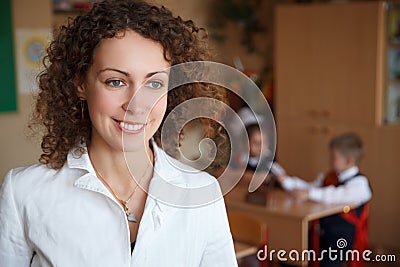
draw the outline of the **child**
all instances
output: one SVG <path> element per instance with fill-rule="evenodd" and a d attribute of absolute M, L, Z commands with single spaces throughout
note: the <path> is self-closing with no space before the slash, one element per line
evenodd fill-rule
<path fill-rule="evenodd" d="M 363 148 L 362 142 L 358 135 L 351 133 L 346 133 L 332 139 L 329 146 L 330 150 L 330 162 L 331 172 L 326 175 L 321 174 L 314 182 L 308 183 L 296 177 L 290 177 L 285 174 L 277 175 L 277 179 L 285 190 L 291 191 L 295 198 L 302 200 L 308 200 L 327 203 L 344 203 L 342 204 L 357 203 L 361 204 L 358 208 L 352 211 L 345 210 L 346 213 L 330 216 L 320 220 L 321 235 L 320 238 L 320 247 L 321 251 L 328 248 L 337 249 L 336 241 L 341 238 L 346 239 L 347 243 L 346 249 L 366 249 L 367 241 L 366 223 L 368 208 L 365 204 L 371 199 L 372 193 L 367 178 L 359 172 L 357 165 L 362 156 Z M 334 261 L 324 258 L 320 266 L 340 266 L 339 258 Z"/>
<path fill-rule="evenodd" d="M 249 189 L 251 192 L 259 188 L 262 184 L 272 186 L 275 184 L 270 181 L 274 181 L 269 173 L 268 173 L 272 164 L 273 167 L 274 154 L 272 150 L 274 146 L 272 145 L 268 134 L 261 130 L 261 125 L 253 122 L 246 126 L 246 130 L 249 144 L 248 151 L 241 151 L 236 158 L 235 163 L 236 168 L 242 170 L 246 170 L 242 176 L 241 181 L 245 184 L 249 184 Z"/>
<path fill-rule="evenodd" d="M 263 171 L 267 171 L 270 163 L 273 159 L 270 152 L 266 138 L 263 139 L 260 128 L 258 124 L 254 123 L 246 126 L 246 130 L 249 140 L 249 155 L 248 162 L 246 162 L 246 156 L 244 155 L 241 156 L 239 165 L 246 165 L 246 170 L 252 171 L 256 170 L 259 164 L 258 170 Z"/>

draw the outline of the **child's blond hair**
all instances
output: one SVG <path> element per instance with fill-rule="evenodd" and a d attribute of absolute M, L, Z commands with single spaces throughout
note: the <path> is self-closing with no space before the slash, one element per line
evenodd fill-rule
<path fill-rule="evenodd" d="M 363 143 L 361 139 L 358 134 L 352 133 L 345 133 L 335 137 L 331 140 L 329 145 L 330 149 L 335 149 L 345 156 L 354 158 L 354 159 L 356 163 L 360 161 L 363 155 Z"/>

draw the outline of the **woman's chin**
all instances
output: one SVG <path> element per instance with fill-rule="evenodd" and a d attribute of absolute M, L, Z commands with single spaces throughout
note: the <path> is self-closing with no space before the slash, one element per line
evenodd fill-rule
<path fill-rule="evenodd" d="M 145 138 L 124 138 L 123 140 L 122 147 L 122 151 L 127 153 L 132 152 L 136 152 L 143 151 L 143 149 L 147 148 L 149 145 L 150 137 L 149 139 Z"/>

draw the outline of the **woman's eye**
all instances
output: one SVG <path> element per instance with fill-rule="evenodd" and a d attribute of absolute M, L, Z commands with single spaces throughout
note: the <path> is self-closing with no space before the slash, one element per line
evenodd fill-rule
<path fill-rule="evenodd" d="M 151 88 L 156 89 L 157 89 L 161 88 L 163 85 L 161 82 L 155 81 L 151 81 L 146 84 Z"/>
<path fill-rule="evenodd" d="M 108 85 L 114 87 L 120 87 L 124 85 L 124 83 L 120 80 L 110 80 L 105 83 Z"/>

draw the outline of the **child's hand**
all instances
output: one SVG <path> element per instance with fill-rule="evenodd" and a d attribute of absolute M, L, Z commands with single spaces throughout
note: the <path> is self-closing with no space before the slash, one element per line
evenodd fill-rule
<path fill-rule="evenodd" d="M 294 189 L 291 193 L 294 198 L 299 201 L 304 201 L 308 200 L 309 196 L 309 190 L 307 189 Z"/>
<path fill-rule="evenodd" d="M 275 175 L 277 181 L 281 184 L 282 184 L 285 179 L 286 175 Z"/>

